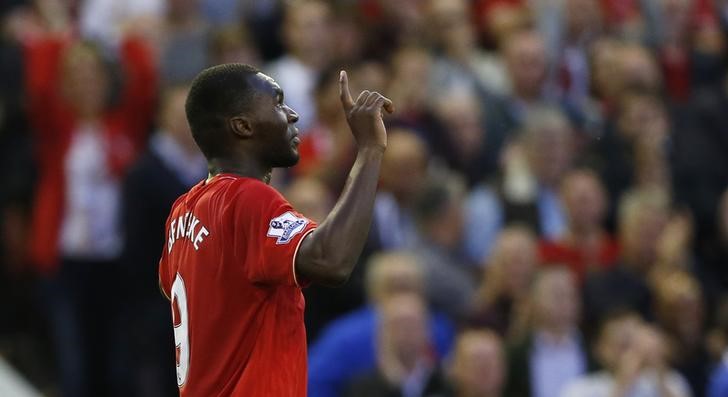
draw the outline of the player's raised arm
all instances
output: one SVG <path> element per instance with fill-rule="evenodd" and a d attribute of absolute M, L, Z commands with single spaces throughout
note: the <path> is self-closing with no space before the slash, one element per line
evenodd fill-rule
<path fill-rule="evenodd" d="M 310 281 L 326 285 L 340 285 L 348 279 L 363 248 L 371 223 L 373 207 L 383 154 L 387 145 L 386 131 L 382 118 L 382 110 L 392 113 L 394 109 L 392 101 L 377 92 L 363 91 L 354 102 L 349 91 L 347 74 L 343 70 L 340 75 L 340 97 L 347 120 L 357 145 L 357 156 L 342 193 L 332 211 L 314 232 L 307 236 L 301 244 L 296 260 L 296 271 L 298 275 Z"/>

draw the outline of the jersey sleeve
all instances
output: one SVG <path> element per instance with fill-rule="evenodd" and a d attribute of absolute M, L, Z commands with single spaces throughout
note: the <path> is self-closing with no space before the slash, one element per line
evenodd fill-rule
<path fill-rule="evenodd" d="M 236 201 L 235 227 L 244 231 L 241 237 L 246 241 L 241 244 L 245 251 L 245 273 L 252 282 L 263 284 L 279 284 L 303 287 L 307 281 L 298 279 L 295 270 L 295 261 L 300 245 L 304 238 L 316 228 L 316 223 L 294 210 L 281 194 L 269 186 L 262 183 L 255 182 L 248 185 Z"/>

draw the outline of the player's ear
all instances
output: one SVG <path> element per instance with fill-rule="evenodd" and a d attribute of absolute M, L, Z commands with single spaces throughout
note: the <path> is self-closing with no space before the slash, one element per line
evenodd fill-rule
<path fill-rule="evenodd" d="M 236 116 L 229 119 L 229 126 L 232 132 L 236 135 L 241 138 L 249 138 L 253 136 L 252 123 L 248 118 L 240 116 Z"/>

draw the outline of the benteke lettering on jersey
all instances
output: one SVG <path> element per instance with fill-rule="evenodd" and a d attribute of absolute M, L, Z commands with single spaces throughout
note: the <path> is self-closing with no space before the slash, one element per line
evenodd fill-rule
<path fill-rule="evenodd" d="M 295 210 L 280 193 L 260 180 L 228 174 L 220 174 L 199 183 L 175 202 L 166 224 L 167 243 L 162 249 L 159 274 L 162 291 L 171 301 L 175 342 L 177 379 L 181 397 L 217 396 L 236 397 L 306 397 L 307 355 L 304 321 L 305 301 L 300 287 L 307 285 L 307 280 L 298 278 L 295 272 L 296 256 L 302 242 L 316 227 L 316 223 Z"/>
<path fill-rule="evenodd" d="M 190 212 L 186 212 L 186 213 L 171 221 L 169 229 L 168 246 L 168 253 L 170 253 L 176 241 L 180 239 L 187 239 L 192 243 L 195 250 L 199 250 L 201 244 L 204 240 L 206 236 L 209 236 L 209 231 L 205 226 L 201 224 L 199 219 L 195 215 Z"/>

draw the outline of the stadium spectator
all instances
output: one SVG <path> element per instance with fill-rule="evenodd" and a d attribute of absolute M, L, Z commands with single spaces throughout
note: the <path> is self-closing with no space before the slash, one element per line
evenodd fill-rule
<path fill-rule="evenodd" d="M 560 111 L 551 107 L 540 107 L 532 110 L 526 118 L 522 133 L 517 142 L 506 149 L 503 171 L 494 180 L 477 186 L 470 192 L 466 205 L 467 231 L 477 231 L 477 233 L 465 233 L 465 248 L 469 259 L 478 261 L 487 256 L 498 232 L 506 225 L 516 222 L 522 223 L 532 228 L 544 240 L 553 240 L 563 234 L 566 228 L 566 217 L 558 192 L 562 178 L 572 165 L 575 147 L 574 134 L 568 121 Z"/>
<path fill-rule="evenodd" d="M 558 397 L 566 384 L 586 373 L 588 366 L 588 352 L 587 345 L 578 328 L 581 306 L 576 279 L 569 269 L 561 267 L 542 270 L 537 275 L 531 290 L 531 325 L 525 338 L 511 345 L 508 350 L 508 359 L 509 365 L 506 395 L 527 397 L 531 396 Z"/>
<path fill-rule="evenodd" d="M 414 130 L 426 141 L 433 155 L 446 159 L 450 149 L 446 140 L 447 136 L 435 114 L 430 94 L 430 80 L 432 72 L 433 57 L 424 47 L 403 47 L 393 54 L 389 64 L 391 75 L 386 90 L 399 105 L 397 111 L 392 120 L 392 126 L 403 126 Z"/>
<path fill-rule="evenodd" d="M 706 311 L 704 299 L 700 286 L 693 276 L 685 271 L 675 270 L 670 274 L 666 274 L 656 280 L 654 289 L 655 293 L 655 313 L 657 322 L 665 332 L 672 356 L 670 361 L 673 367 L 684 376 L 690 385 L 693 396 L 705 396 L 705 388 L 707 384 L 710 365 L 710 358 L 705 341 L 705 321 Z"/>
<path fill-rule="evenodd" d="M 376 349 L 381 309 L 387 301 L 398 295 L 405 294 L 418 294 L 424 297 L 425 281 L 421 264 L 413 254 L 397 251 L 380 253 L 370 258 L 366 270 L 366 288 L 369 304 L 359 309 L 332 321 L 310 348 L 309 357 L 309 381 L 308 392 L 310 396 L 333 397 L 342 395 L 348 383 L 358 375 L 374 370 L 377 364 Z M 429 317 L 430 333 L 434 347 L 433 353 L 439 358 L 444 357 L 449 351 L 454 338 L 454 329 L 451 321 L 441 314 L 435 312 Z"/>
<path fill-rule="evenodd" d="M 537 242 L 532 232 L 528 229 L 521 226 L 509 226 L 502 231 L 497 240 L 491 254 L 485 263 L 485 272 L 477 293 L 473 316 L 471 321 L 473 326 L 486 326 L 494 330 L 499 334 L 515 340 L 526 330 L 528 295 L 537 265 Z"/>
<path fill-rule="evenodd" d="M 427 324 L 429 315 L 426 304 L 418 294 L 399 294 L 392 297 L 382 305 L 376 343 L 377 355 L 377 366 L 374 371 L 363 375 L 352 381 L 344 396 L 351 397 L 385 396 L 392 397 L 438 397 L 447 391 L 447 383 L 432 351 L 432 343 Z"/>
<path fill-rule="evenodd" d="M 165 243 L 163 226 L 173 202 L 189 188 L 207 176 L 206 161 L 195 144 L 186 122 L 184 106 L 189 87 L 182 85 L 165 89 L 161 102 L 159 128 L 151 139 L 147 150 L 130 169 L 123 182 L 121 212 L 124 236 L 124 246 L 121 257 L 121 270 L 118 274 L 118 280 L 123 282 L 125 330 L 132 347 L 134 368 L 128 381 L 135 396 L 171 396 L 176 394 L 175 376 L 172 365 L 174 355 L 172 333 L 168 326 L 172 320 L 168 303 L 159 293 L 157 272 L 160 248 Z"/>
<path fill-rule="evenodd" d="M 286 101 L 292 108 L 296 109 L 299 115 L 298 127 L 302 132 L 312 127 L 317 115 L 316 104 L 314 96 L 314 87 L 321 74 L 329 65 L 331 57 L 333 33 L 331 20 L 332 12 L 328 2 L 316 0 L 288 2 L 285 6 L 282 33 L 287 53 L 266 66 L 266 71 L 286 89 Z"/>
<path fill-rule="evenodd" d="M 374 250 L 412 249 L 417 241 L 418 235 L 413 213 L 416 199 L 426 181 L 429 158 L 428 148 L 425 143 L 412 131 L 400 128 L 393 128 L 388 138 L 388 149 L 383 160 L 380 186 L 375 203 L 373 224 L 370 232 L 369 249 Z"/>
<path fill-rule="evenodd" d="M 484 52 L 477 46 L 475 26 L 468 14 L 468 2 L 464 0 L 430 0 L 427 5 L 427 12 L 428 22 L 433 28 L 429 32 L 436 51 L 439 55 L 435 61 L 433 73 L 433 88 L 434 92 L 466 90 L 472 90 L 482 95 L 487 93 L 501 95 L 507 94 L 510 90 L 504 64 L 498 55 Z M 485 95 L 481 99 L 488 99 Z"/>
<path fill-rule="evenodd" d="M 246 28 L 239 24 L 232 24 L 223 26 L 214 30 L 212 33 L 209 56 L 211 64 L 234 63 L 244 63 L 256 66 L 262 65 L 261 56 L 258 50 L 254 45 Z"/>
<path fill-rule="evenodd" d="M 83 37 L 97 42 L 109 48 L 116 48 L 123 40 L 125 35 L 133 28 L 142 28 L 144 24 L 155 25 L 143 27 L 150 32 L 158 27 L 158 21 L 163 20 L 167 1 L 163 0 L 132 0 L 121 3 L 110 0 L 89 0 L 78 3 L 78 27 Z M 38 2 L 43 7 L 54 6 L 63 2 Z"/>
<path fill-rule="evenodd" d="M 119 285 L 109 286 L 109 274 L 117 271 L 122 240 L 118 217 L 122 177 L 141 149 L 152 118 L 156 91 L 156 73 L 151 53 L 144 42 L 132 36 L 126 37 L 118 51 L 123 84 L 115 90 L 113 68 L 94 45 L 63 36 L 45 36 L 26 43 L 26 90 L 38 169 L 38 177 L 32 214 L 29 260 L 44 277 L 44 304 L 48 310 L 61 374 L 63 394 L 68 396 L 109 395 L 113 392 L 124 394 L 125 380 L 116 366 L 124 366 L 121 357 L 115 357 L 114 349 L 125 350 L 121 343 L 108 348 L 107 343 L 119 329 L 116 324 L 119 307 Z"/>
<path fill-rule="evenodd" d="M 591 162 L 601 177 L 609 195 L 609 202 L 616 206 L 623 193 L 633 187 L 658 186 L 669 189 L 670 168 L 668 161 L 668 140 L 671 128 L 671 121 L 664 106 L 658 98 L 651 94 L 641 91 L 622 92 L 619 100 L 614 122 L 607 126 L 604 135 L 592 148 Z M 609 217 L 612 224 L 616 213 L 616 208 L 610 207 Z"/>
<path fill-rule="evenodd" d="M 453 390 L 452 397 L 498 397 L 503 396 L 503 391 L 506 375 L 506 365 L 503 344 L 501 338 L 494 332 L 487 330 L 465 330 L 458 337 L 449 371 L 449 377 Z"/>
<path fill-rule="evenodd" d="M 288 201 L 296 208 L 300 209 L 300 212 L 312 220 L 318 222 L 322 221 L 329 212 L 333 206 L 333 199 L 326 187 L 320 180 L 310 177 L 303 177 L 295 180 L 288 186 L 284 194 Z"/>
<path fill-rule="evenodd" d="M 489 125 L 502 129 L 502 135 L 509 136 L 521 128 L 530 108 L 541 105 L 548 100 L 546 89 L 547 77 L 547 59 L 544 39 L 536 30 L 524 29 L 510 34 L 505 40 L 502 50 L 502 54 L 510 83 L 511 89 L 509 95 L 500 100 L 495 100 L 485 103 L 486 108 L 485 112 L 490 118 Z"/>
<path fill-rule="evenodd" d="M 464 189 L 460 180 L 455 177 L 433 176 L 427 181 L 415 202 L 414 216 L 419 234 L 414 250 L 417 254 L 424 270 L 427 300 L 435 310 L 443 312 L 456 322 L 462 322 L 468 317 L 476 290 L 476 283 L 472 265 L 468 263 L 461 253 L 460 244 L 463 227 L 462 201 Z"/>
<path fill-rule="evenodd" d="M 725 192 L 728 185 L 728 157 L 723 155 L 728 149 L 728 115 L 725 111 L 728 98 L 725 84 L 718 84 L 712 87 L 700 90 L 690 102 L 687 115 L 679 120 L 671 137 L 671 145 L 674 155 L 670 162 L 674 165 L 672 174 L 676 198 L 687 205 L 695 222 L 695 244 L 703 266 L 701 279 L 714 280 L 714 285 L 710 287 L 715 293 L 728 287 L 728 269 L 724 264 L 728 258 L 728 206 Z"/>
<path fill-rule="evenodd" d="M 657 243 L 668 221 L 670 201 L 666 193 L 658 188 L 631 192 L 624 197 L 619 207 L 619 229 L 621 253 L 616 266 L 593 273 L 587 277 L 584 287 L 585 325 L 594 324 L 603 316 L 616 309 L 629 308 L 638 312 L 644 317 L 651 318 L 652 293 L 650 289 L 648 277 L 658 257 Z M 608 292 L 619 290 L 619 294 Z"/>
<path fill-rule="evenodd" d="M 624 312 L 607 318 L 602 325 L 595 351 L 595 355 L 604 369 L 577 379 L 567 385 L 561 395 L 563 397 L 579 397 L 583 396 L 604 397 L 634 397 L 639 396 L 652 397 L 688 397 L 692 395 L 686 380 L 668 366 L 669 352 L 663 336 L 657 329 L 644 323 L 636 314 Z"/>
<path fill-rule="evenodd" d="M 211 27 L 200 13 L 199 0 L 174 0 L 165 2 L 165 16 L 160 22 L 159 32 L 153 36 L 157 41 L 159 56 L 160 77 L 165 84 L 181 84 L 191 81 L 199 71 L 209 65 L 211 51 L 210 46 L 212 35 Z"/>
<path fill-rule="evenodd" d="M 443 145 L 438 151 L 449 167 L 464 177 L 468 187 L 472 186 L 487 178 L 495 172 L 499 154 L 505 138 L 495 134 L 487 129 L 487 115 L 483 113 L 479 104 L 481 101 L 472 89 L 464 88 L 446 90 L 447 94 L 440 95 L 434 102 L 435 113 L 442 124 L 441 136 L 436 140 Z"/>
<path fill-rule="evenodd" d="M 578 108 L 589 105 L 591 74 L 589 66 L 589 52 L 594 42 L 599 36 L 603 27 L 601 11 L 597 0 L 569 0 L 560 4 L 560 8 L 553 10 L 547 9 L 541 11 L 539 21 L 540 31 L 544 33 L 550 58 L 550 83 L 558 96 L 567 103 Z"/>
<path fill-rule="evenodd" d="M 346 116 L 341 112 L 338 88 L 338 68 L 326 68 L 320 75 L 313 89 L 317 113 L 312 125 L 306 130 L 302 130 L 302 140 L 299 150 L 301 154 L 301 161 L 292 170 L 292 176 L 311 176 L 321 179 L 333 193 L 342 190 L 348 176 L 344 170 L 350 168 L 354 161 L 356 153 L 354 141 L 347 132 Z M 373 62 L 358 65 L 350 70 L 350 82 L 353 87 L 365 86 L 377 90 L 383 89 L 385 84 L 380 65 Z"/>
<path fill-rule="evenodd" d="M 565 176 L 559 192 L 567 214 L 567 231 L 554 241 L 542 241 L 540 245 L 540 259 L 543 264 L 562 264 L 567 266 L 577 278 L 581 284 L 587 273 L 597 270 L 609 268 L 616 262 L 619 252 L 617 242 L 604 228 L 604 220 L 607 208 L 607 199 L 605 190 L 598 176 L 593 172 L 587 169 L 577 169 L 570 172 Z"/>
<path fill-rule="evenodd" d="M 606 117 L 613 112 L 621 87 L 618 83 L 619 75 L 620 50 L 623 44 L 615 38 L 601 36 L 591 45 L 590 52 L 590 61 L 589 65 L 591 74 L 590 83 L 591 88 L 590 92 L 592 97 L 598 104 L 602 116 Z"/>

